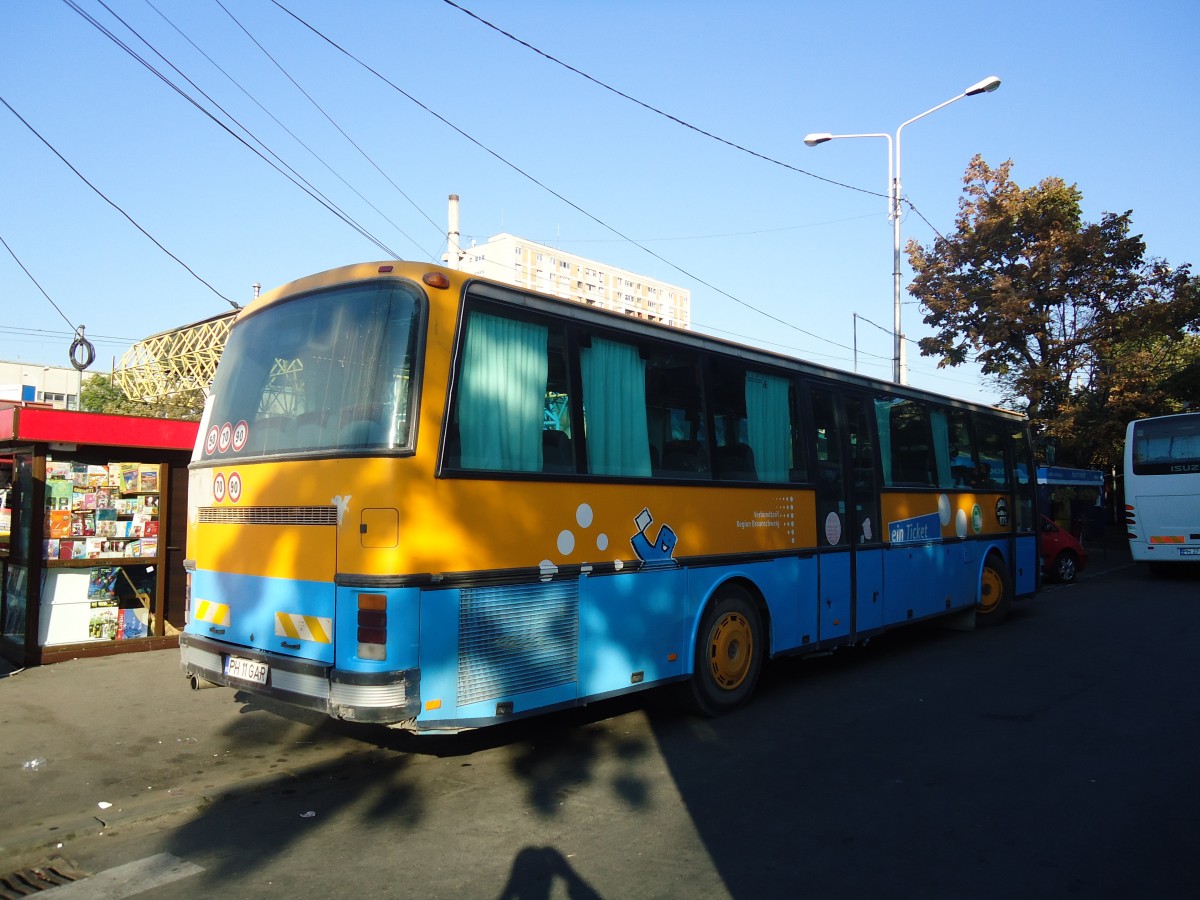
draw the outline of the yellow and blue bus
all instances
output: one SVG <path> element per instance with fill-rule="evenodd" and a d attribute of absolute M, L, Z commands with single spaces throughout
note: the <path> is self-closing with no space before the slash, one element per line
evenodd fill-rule
<path fill-rule="evenodd" d="M 180 639 L 182 668 L 194 686 L 224 685 L 353 720 L 428 732 L 461 730 L 675 682 L 700 712 L 717 714 L 747 701 L 766 659 L 850 646 L 901 625 L 948 615 L 990 625 L 1038 587 L 1034 470 L 1027 421 L 1014 413 L 934 395 L 422 264 L 386 261 L 334 269 L 279 287 L 238 314 L 211 388 L 189 473 L 188 624 Z"/>

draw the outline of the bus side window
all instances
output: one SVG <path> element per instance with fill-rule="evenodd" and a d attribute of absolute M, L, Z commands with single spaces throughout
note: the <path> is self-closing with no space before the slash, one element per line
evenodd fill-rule
<path fill-rule="evenodd" d="M 571 393 L 563 335 L 560 329 L 554 327 L 549 333 L 547 386 L 543 410 L 542 455 L 542 471 L 550 473 L 576 473 L 577 467 L 572 440 Z"/>
<path fill-rule="evenodd" d="M 977 454 L 974 440 L 969 425 L 969 417 L 965 411 L 952 409 L 948 411 L 948 449 L 951 477 L 951 484 L 946 486 L 964 488 L 972 486 L 977 468 Z"/>
<path fill-rule="evenodd" d="M 601 475 L 647 477 L 651 474 L 651 450 L 647 418 L 646 364 L 635 345 L 601 338 L 592 338 L 589 346 L 580 347 L 580 354 L 588 472 Z"/>
<path fill-rule="evenodd" d="M 534 472 L 542 470 L 544 417 L 548 378 L 548 329 L 545 325 L 475 311 L 471 313 L 468 322 L 452 420 L 457 420 L 460 463 L 464 469 Z"/>
<path fill-rule="evenodd" d="M 978 442 L 978 467 L 975 488 L 991 490 L 1007 490 L 1010 484 L 1011 454 L 1009 448 L 1009 429 L 1006 423 L 974 415 L 975 432 Z"/>
<path fill-rule="evenodd" d="M 938 465 L 935 456 L 929 409 L 923 402 L 903 398 L 883 397 L 874 401 L 883 463 L 884 481 L 887 486 L 918 487 L 936 486 Z"/>
<path fill-rule="evenodd" d="M 649 350 L 645 362 L 645 406 L 647 410 L 648 430 L 652 419 L 656 430 L 649 434 L 649 440 L 661 449 L 661 469 L 657 474 L 667 478 L 711 478 L 705 411 L 702 397 L 699 362 L 695 354 L 684 350 L 654 347 Z"/>
<path fill-rule="evenodd" d="M 717 358 L 711 364 L 711 394 L 716 432 L 715 436 L 717 475 L 721 480 L 782 482 L 789 480 L 791 471 L 796 468 L 795 451 L 794 390 L 790 379 L 750 369 L 739 363 Z"/>

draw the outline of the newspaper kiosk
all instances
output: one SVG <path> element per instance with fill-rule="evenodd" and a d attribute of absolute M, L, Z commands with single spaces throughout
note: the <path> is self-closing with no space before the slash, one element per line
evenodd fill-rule
<path fill-rule="evenodd" d="M 56 410 L 29 404 L 0 404 L 0 654 L 18 666 L 31 666 L 70 658 L 177 646 L 177 630 L 183 626 L 186 580 L 183 564 L 186 524 L 187 467 L 198 426 L 194 422 Z"/>

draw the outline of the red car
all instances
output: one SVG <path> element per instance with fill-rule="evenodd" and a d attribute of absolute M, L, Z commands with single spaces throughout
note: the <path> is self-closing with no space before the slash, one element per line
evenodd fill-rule
<path fill-rule="evenodd" d="M 1086 566 L 1088 553 L 1076 538 L 1069 532 L 1061 528 L 1043 514 L 1041 518 L 1040 549 L 1043 575 L 1048 579 L 1069 584 Z"/>

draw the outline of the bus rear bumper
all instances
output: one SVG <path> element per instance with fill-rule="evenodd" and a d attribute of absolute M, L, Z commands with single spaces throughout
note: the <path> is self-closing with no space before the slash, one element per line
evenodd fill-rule
<path fill-rule="evenodd" d="M 420 669 L 380 673 L 358 673 L 271 653 L 225 644 L 184 632 L 180 637 L 180 664 L 182 672 L 197 687 L 207 684 L 221 685 L 325 713 L 331 717 L 367 723 L 395 724 L 415 719 L 420 709 Z M 231 656 L 266 663 L 268 670 L 265 683 L 256 683 L 227 675 L 227 660 Z"/>

